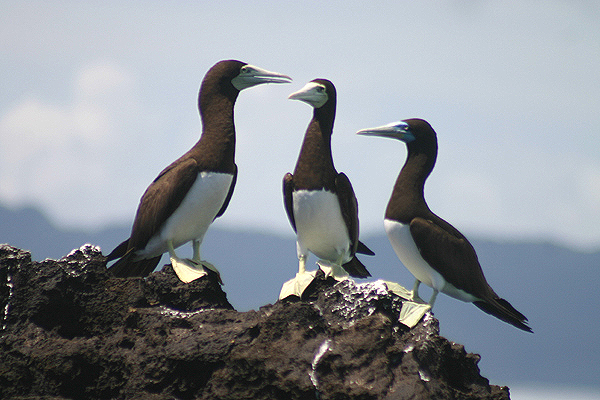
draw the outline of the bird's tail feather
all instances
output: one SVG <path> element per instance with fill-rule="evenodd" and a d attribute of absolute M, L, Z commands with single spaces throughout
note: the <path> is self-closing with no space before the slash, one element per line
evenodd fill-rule
<path fill-rule="evenodd" d="M 360 241 L 358 241 L 357 249 L 356 252 L 358 253 L 372 256 L 376 254 L 363 243 Z"/>
<path fill-rule="evenodd" d="M 126 239 L 126 240 L 119 244 L 111 253 L 107 255 L 107 262 L 123 257 L 127 252 L 129 241 L 129 239 Z"/>
<path fill-rule="evenodd" d="M 162 255 L 149 259 L 145 259 L 137 261 L 132 261 L 131 258 L 134 252 L 128 252 L 108 269 L 115 277 L 144 277 L 153 272 L 160 260 Z"/>
<path fill-rule="evenodd" d="M 371 276 L 371 275 L 363 264 L 354 256 L 350 261 L 341 266 L 353 277 L 362 278 L 366 278 Z"/>
<path fill-rule="evenodd" d="M 131 260 L 134 253 L 134 249 L 129 247 L 129 238 L 118 245 L 111 253 L 107 255 L 106 261 L 109 262 L 118 259 L 112 266 L 108 268 L 113 275 L 119 277 L 130 277 L 139 276 L 143 277 L 148 275 L 153 272 L 160 260 L 161 256 L 149 259 L 135 261 Z"/>
<path fill-rule="evenodd" d="M 474 304 L 483 311 L 500 319 L 501 320 L 527 332 L 533 333 L 532 329 L 527 324 L 527 318 L 513 307 L 509 302 L 504 299 L 498 297 L 485 301 L 475 301 Z"/>

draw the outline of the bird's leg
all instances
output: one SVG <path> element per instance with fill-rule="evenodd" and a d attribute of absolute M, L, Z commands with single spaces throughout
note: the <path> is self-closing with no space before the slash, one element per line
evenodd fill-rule
<path fill-rule="evenodd" d="M 290 296 L 294 296 L 301 297 L 303 293 L 313 280 L 317 272 L 312 271 L 306 272 L 306 261 L 309 254 L 301 252 L 300 247 L 298 247 L 298 259 L 299 261 L 298 272 L 295 277 L 284 283 L 280 292 L 279 299 L 281 300 Z"/>
<path fill-rule="evenodd" d="M 429 301 L 429 304 L 430 306 L 432 310 L 437 296 L 439 292 L 438 290 L 434 289 L 433 288 L 433 292 L 431 297 Z"/>
<path fill-rule="evenodd" d="M 203 276 L 208 275 L 201 264 L 189 259 L 182 259 L 177 256 L 171 239 L 167 241 L 167 246 L 172 266 L 176 274 L 181 281 L 185 283 L 188 283 Z"/>
<path fill-rule="evenodd" d="M 213 264 L 201 259 L 200 253 L 200 249 L 201 241 L 197 240 L 192 240 L 193 248 L 193 257 L 191 261 L 198 265 L 203 267 L 209 269 L 217 274 L 218 282 L 223 285 L 220 274 L 218 270 Z"/>
<path fill-rule="evenodd" d="M 173 245 L 172 240 L 167 240 L 167 246 L 169 255 L 171 260 L 180 260 L 178 256 L 177 256 Z"/>
<path fill-rule="evenodd" d="M 303 254 L 298 256 L 299 262 L 299 269 L 298 274 L 304 274 L 306 271 L 306 265 L 307 255 L 305 254 Z"/>
<path fill-rule="evenodd" d="M 196 263 L 200 263 L 201 262 L 200 253 L 200 242 L 196 240 L 194 240 L 192 241 L 193 245 L 193 256 L 192 260 L 196 262 Z"/>
<path fill-rule="evenodd" d="M 414 301 L 422 301 L 420 302 L 424 301 L 419 297 L 418 290 L 421 283 L 418 279 L 416 279 L 412 290 L 412 296 L 411 300 Z"/>

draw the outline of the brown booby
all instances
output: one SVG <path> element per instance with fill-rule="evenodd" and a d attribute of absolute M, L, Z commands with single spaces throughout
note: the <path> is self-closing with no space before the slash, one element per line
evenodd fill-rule
<path fill-rule="evenodd" d="M 390 242 L 398 257 L 408 270 L 415 276 L 416 280 L 412 295 L 414 299 L 418 299 L 418 288 L 421 281 L 434 289 L 429 303 L 432 307 L 439 291 L 464 302 L 472 302 L 480 309 L 524 331 L 533 332 L 527 324 L 527 318 L 504 299 L 500 298 L 489 285 L 485 278 L 474 248 L 464 235 L 451 225 L 430 210 L 424 198 L 424 184 L 434 167 L 438 150 L 436 134 L 430 124 L 420 119 L 409 119 L 378 127 L 359 130 L 357 134 L 395 138 L 406 143 L 408 150 L 407 159 L 397 179 L 385 213 L 384 225 Z"/>
<path fill-rule="evenodd" d="M 140 201 L 130 237 L 114 249 L 107 257 L 107 261 L 119 259 L 109 270 L 118 277 L 145 276 L 154 270 L 164 252 L 168 251 L 174 270 L 183 282 L 189 282 L 207 274 L 204 267 L 219 273 L 214 266 L 200 258 L 200 245 L 210 224 L 224 213 L 232 196 L 237 176 L 237 167 L 234 160 L 235 148 L 234 106 L 240 90 L 264 83 L 290 83 L 292 78 L 235 60 L 225 60 L 217 63 L 207 72 L 201 84 L 198 101 L 199 112 L 203 128 L 199 141 L 186 153 L 163 170 L 147 189 Z M 179 258 L 174 250 L 189 241 L 193 241 L 193 256 L 192 260 Z"/>
<path fill-rule="evenodd" d="M 359 241 L 358 204 L 350 181 L 344 173 L 338 173 L 334 166 L 331 149 L 331 140 L 336 110 L 336 89 L 330 81 L 325 79 L 315 79 L 298 91 L 291 94 L 288 99 L 300 100 L 314 107 L 313 116 L 308 126 L 293 175 L 287 172 L 283 180 L 283 190 L 285 209 L 290 222 L 297 235 L 297 253 L 299 261 L 299 277 L 305 273 L 306 260 L 310 251 L 320 259 L 319 266 L 332 268 L 333 275 L 342 273 L 340 266 L 353 277 L 365 278 L 371 276 L 366 267 L 355 257 L 356 252 L 371 255 L 375 254 Z"/>

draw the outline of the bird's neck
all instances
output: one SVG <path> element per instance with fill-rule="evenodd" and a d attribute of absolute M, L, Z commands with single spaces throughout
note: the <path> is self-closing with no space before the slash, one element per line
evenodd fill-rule
<path fill-rule="evenodd" d="M 320 189 L 324 188 L 328 189 L 333 187 L 335 178 L 337 174 L 333 162 L 331 148 L 331 137 L 333 126 L 333 121 L 331 117 L 325 118 L 316 111 L 307 129 L 294 173 L 294 181 L 297 187 L 305 189 Z"/>
<path fill-rule="evenodd" d="M 431 172 L 435 163 L 435 159 L 423 152 L 411 152 L 409 149 L 409 154 L 405 163 L 396 181 L 386 212 L 386 218 L 397 220 L 404 223 L 408 223 L 414 218 L 419 216 L 426 217 L 430 211 L 424 197 L 424 185 L 427 178 Z"/>
<path fill-rule="evenodd" d="M 236 97 L 215 93 L 206 101 L 203 97 L 199 101 L 200 115 L 203 129 L 201 137 L 194 147 L 194 153 L 202 157 L 203 163 L 206 159 L 213 165 L 207 167 L 218 172 L 231 172 L 234 163 L 235 155 L 235 141 L 234 108 Z"/>

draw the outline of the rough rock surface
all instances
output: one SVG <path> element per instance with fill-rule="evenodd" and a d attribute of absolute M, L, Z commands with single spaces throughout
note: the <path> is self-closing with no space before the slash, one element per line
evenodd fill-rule
<path fill-rule="evenodd" d="M 402 300 L 389 292 L 383 283 L 357 284 L 349 280 L 336 285 L 331 280 L 319 279 L 302 299 L 288 300 L 243 313 L 234 310 L 212 275 L 186 285 L 179 282 L 169 265 L 146 278 L 114 278 L 106 270 L 104 257 L 95 247 L 85 246 L 58 261 L 31 262 L 30 253 L 2 244 L 0 252 L 0 398 L 105 399 L 468 399 L 509 399 L 508 388 L 489 385 L 476 366 L 480 356 L 466 353 L 463 347 L 439 336 L 438 323 L 429 313 L 413 330 L 397 322 Z"/>

